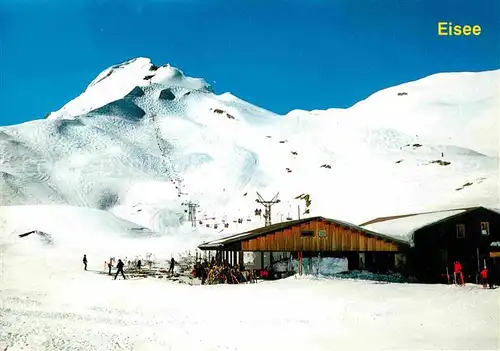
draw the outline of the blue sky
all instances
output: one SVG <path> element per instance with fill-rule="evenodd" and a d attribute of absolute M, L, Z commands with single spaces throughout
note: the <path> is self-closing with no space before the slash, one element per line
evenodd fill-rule
<path fill-rule="evenodd" d="M 500 68 L 500 6 L 496 0 L 429 0 L 425 1 L 407 0 L 301 0 L 225 0 L 120 0 L 0 0 L 0 125 L 12 124 L 43 117 L 46 113 L 57 109 L 82 92 L 91 80 L 106 67 L 139 56 L 151 57 L 155 65 L 169 63 L 184 70 L 186 74 L 216 82 L 213 86 L 217 93 L 228 91 L 250 102 L 279 113 L 285 113 L 293 109 L 324 109 L 332 107 L 347 107 L 380 89 L 440 72 L 457 71 L 480 71 Z M 480 37 L 438 37 L 437 21 L 451 21 L 458 24 L 478 24 L 483 27 Z"/>

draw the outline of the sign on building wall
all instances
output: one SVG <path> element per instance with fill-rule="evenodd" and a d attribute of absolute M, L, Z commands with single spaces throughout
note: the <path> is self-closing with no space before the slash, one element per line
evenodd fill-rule
<path fill-rule="evenodd" d="M 318 231 L 318 236 L 321 237 L 326 237 L 327 233 L 325 229 L 322 229 Z"/>
<path fill-rule="evenodd" d="M 243 261 L 244 265 L 253 265 L 255 260 L 255 256 L 253 252 L 244 252 L 243 255 Z"/>

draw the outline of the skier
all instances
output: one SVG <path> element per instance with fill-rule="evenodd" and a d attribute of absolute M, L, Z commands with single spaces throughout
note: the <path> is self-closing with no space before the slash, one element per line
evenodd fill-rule
<path fill-rule="evenodd" d="M 137 261 L 137 267 L 139 271 L 141 269 L 141 265 L 142 263 L 140 259 Z"/>
<path fill-rule="evenodd" d="M 173 274 L 174 273 L 175 261 L 173 257 L 172 256 L 170 263 L 169 271 L 168 272 L 169 274 Z"/>
<path fill-rule="evenodd" d="M 86 271 L 87 269 L 87 262 L 88 264 L 87 258 L 85 253 L 83 257 L 84 270 Z"/>
<path fill-rule="evenodd" d="M 488 284 L 488 269 L 486 266 L 480 273 L 481 278 L 481 282 L 484 288 L 487 288 Z"/>
<path fill-rule="evenodd" d="M 455 284 L 461 285 L 465 285 L 464 278 L 462 271 L 462 266 L 459 261 L 456 261 L 454 264 L 454 278 Z M 458 279 L 457 277 L 458 275 Z"/>
<path fill-rule="evenodd" d="M 116 280 L 119 273 L 121 273 L 124 279 L 126 279 L 125 274 L 124 276 L 123 266 L 124 268 L 124 263 L 119 258 L 117 265 L 117 271 L 115 275 L 114 280 Z"/>

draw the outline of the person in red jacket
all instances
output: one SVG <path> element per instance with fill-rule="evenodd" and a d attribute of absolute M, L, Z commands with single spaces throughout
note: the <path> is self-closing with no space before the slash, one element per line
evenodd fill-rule
<path fill-rule="evenodd" d="M 456 261 L 454 264 L 454 278 L 455 284 L 461 285 L 465 285 L 464 278 L 462 271 L 462 266 L 459 261 Z"/>
<path fill-rule="evenodd" d="M 264 268 L 264 269 L 260 271 L 260 277 L 263 279 L 267 279 L 269 275 L 268 267 Z"/>
<path fill-rule="evenodd" d="M 488 268 L 486 267 L 480 272 L 481 282 L 484 288 L 487 288 L 488 286 Z"/>

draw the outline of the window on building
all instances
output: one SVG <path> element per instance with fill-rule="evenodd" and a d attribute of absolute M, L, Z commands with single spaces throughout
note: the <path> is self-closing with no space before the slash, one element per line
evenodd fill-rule
<path fill-rule="evenodd" d="M 457 238 L 464 238 L 465 236 L 465 225 L 463 224 L 457 224 L 456 227 L 456 234 Z"/>
<path fill-rule="evenodd" d="M 314 231 L 312 230 L 302 230 L 301 233 L 301 237 L 313 237 L 314 235 Z"/>
<path fill-rule="evenodd" d="M 481 234 L 484 235 L 489 235 L 489 222 L 481 222 L 480 224 L 481 230 Z"/>

